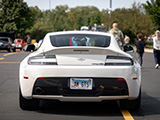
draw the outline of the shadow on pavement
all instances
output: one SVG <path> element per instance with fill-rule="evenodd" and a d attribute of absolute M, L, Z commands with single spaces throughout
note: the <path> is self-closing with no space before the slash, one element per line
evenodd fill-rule
<path fill-rule="evenodd" d="M 41 101 L 40 108 L 41 109 L 36 112 L 47 114 L 51 114 L 66 115 L 70 115 L 87 116 L 122 116 L 121 112 L 116 102 L 117 101 L 109 101 L 105 103 L 80 103 L 62 102 L 56 102 L 45 100 L 47 101 Z M 137 111 L 129 111 L 132 115 L 133 117 L 140 116 L 138 117 L 143 117 L 153 115 L 159 115 L 160 113 L 160 101 L 157 99 L 148 95 L 144 92 L 142 92 L 141 108 Z"/>
<path fill-rule="evenodd" d="M 75 102 L 77 103 L 71 102 L 66 102 L 60 103 L 62 102 L 45 101 L 41 101 L 40 110 L 36 112 L 48 114 L 70 115 L 74 115 L 83 116 L 122 116 L 119 108 L 116 102 L 117 101 L 109 101 L 106 103 L 83 103 Z"/>
<path fill-rule="evenodd" d="M 146 94 L 146 92 L 142 92 L 141 107 L 138 111 L 130 111 L 133 116 L 141 116 L 145 117 L 153 115 L 160 115 L 160 99 L 157 99 Z"/>

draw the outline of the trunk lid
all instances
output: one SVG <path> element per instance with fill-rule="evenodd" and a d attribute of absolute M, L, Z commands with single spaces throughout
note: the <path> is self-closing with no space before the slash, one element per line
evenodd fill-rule
<path fill-rule="evenodd" d="M 112 55 L 116 56 L 119 54 L 110 50 L 108 50 L 104 48 L 86 47 L 88 48 L 84 47 L 62 47 L 64 48 L 59 48 L 45 52 L 44 54 L 47 56 L 48 55 L 54 55 L 56 56 L 57 64 L 59 65 L 63 65 L 63 66 L 67 65 L 72 66 L 90 66 L 97 65 L 95 66 L 99 65 L 104 66 L 105 64 L 107 54 L 108 55 Z"/>

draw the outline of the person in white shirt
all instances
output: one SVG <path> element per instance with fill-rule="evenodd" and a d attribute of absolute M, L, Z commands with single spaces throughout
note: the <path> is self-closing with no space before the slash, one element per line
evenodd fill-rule
<path fill-rule="evenodd" d="M 153 45 L 154 51 L 153 51 L 154 53 L 155 65 L 156 63 L 155 67 L 157 70 L 160 65 L 160 32 L 158 29 L 155 34 L 156 35 L 153 39 Z"/>

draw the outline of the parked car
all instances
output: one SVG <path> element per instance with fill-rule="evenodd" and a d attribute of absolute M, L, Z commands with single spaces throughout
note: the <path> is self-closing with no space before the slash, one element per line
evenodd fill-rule
<path fill-rule="evenodd" d="M 22 50 L 25 46 L 26 44 L 24 40 L 19 38 L 17 38 L 14 40 L 16 47 L 16 49 L 18 49 Z"/>
<path fill-rule="evenodd" d="M 103 26 L 97 26 L 96 29 L 96 31 L 103 32 L 107 32 L 106 28 Z"/>
<path fill-rule="evenodd" d="M 82 31 L 89 31 L 89 28 L 87 26 L 83 26 L 79 29 Z"/>
<path fill-rule="evenodd" d="M 43 40 L 43 42 L 39 49 L 29 55 L 21 62 L 19 72 L 19 83 L 20 87 L 19 94 L 19 100 L 20 108 L 24 110 L 29 109 L 38 109 L 40 100 L 42 99 L 57 100 L 63 102 L 63 101 L 74 102 L 98 102 L 110 100 L 119 100 L 121 109 L 134 109 L 136 110 L 140 108 L 141 98 L 141 69 L 139 63 L 130 55 L 120 49 L 118 45 L 116 40 L 112 34 L 102 32 L 80 31 L 68 31 L 64 32 L 60 32 L 48 33 Z M 72 40 L 77 44 L 71 44 Z"/>
<path fill-rule="evenodd" d="M 13 52 L 11 51 L 16 52 L 16 50 L 15 43 L 13 43 L 11 38 L 9 37 L 0 37 L 0 50 L 7 50 L 9 52 Z"/>

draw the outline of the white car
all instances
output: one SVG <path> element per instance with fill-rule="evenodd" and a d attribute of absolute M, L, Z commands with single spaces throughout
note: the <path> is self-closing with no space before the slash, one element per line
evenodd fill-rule
<path fill-rule="evenodd" d="M 130 55 L 120 49 L 113 35 L 108 33 L 85 31 L 68 31 L 66 32 L 58 32 L 48 33 L 45 37 L 42 44 L 38 50 L 34 52 L 29 55 L 21 62 L 19 71 L 20 93 L 20 107 L 25 110 L 26 109 L 37 109 L 39 106 L 39 100 L 44 99 L 48 99 L 61 101 L 76 102 L 98 102 L 110 100 L 120 100 L 120 107 L 123 109 L 139 109 L 141 101 L 141 69 L 139 63 Z"/>

